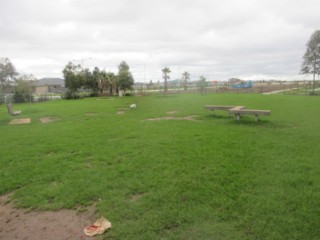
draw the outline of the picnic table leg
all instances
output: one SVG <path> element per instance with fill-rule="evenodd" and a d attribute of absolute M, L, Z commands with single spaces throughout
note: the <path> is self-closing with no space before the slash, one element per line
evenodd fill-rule
<path fill-rule="evenodd" d="M 240 114 L 236 114 L 236 120 L 239 121 L 240 119 Z"/>
<path fill-rule="evenodd" d="M 260 121 L 259 120 L 259 115 L 255 115 L 256 119 L 256 122 Z"/>

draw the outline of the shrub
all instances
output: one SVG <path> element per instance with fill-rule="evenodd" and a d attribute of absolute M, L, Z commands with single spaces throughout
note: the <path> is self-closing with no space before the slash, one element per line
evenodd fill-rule
<path fill-rule="evenodd" d="M 15 103 L 20 103 L 33 102 L 33 97 L 32 95 L 27 93 L 23 94 L 18 92 L 19 91 L 15 91 L 14 96 L 13 94 L 13 99 Z"/>
<path fill-rule="evenodd" d="M 73 92 L 69 90 L 70 91 L 67 91 L 64 95 L 64 99 L 79 99 L 80 97 L 78 93 L 74 92 Z"/>

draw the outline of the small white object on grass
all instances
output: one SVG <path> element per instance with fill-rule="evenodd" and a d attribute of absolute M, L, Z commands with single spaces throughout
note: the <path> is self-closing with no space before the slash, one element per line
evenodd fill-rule
<path fill-rule="evenodd" d="M 136 104 L 131 104 L 130 107 L 131 109 L 135 109 L 136 108 Z"/>

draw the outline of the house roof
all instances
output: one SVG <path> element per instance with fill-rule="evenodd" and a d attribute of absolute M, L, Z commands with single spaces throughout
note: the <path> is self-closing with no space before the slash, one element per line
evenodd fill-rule
<path fill-rule="evenodd" d="M 36 86 L 51 86 L 64 85 L 64 79 L 58 78 L 41 78 L 43 79 L 39 79 L 36 83 Z"/>

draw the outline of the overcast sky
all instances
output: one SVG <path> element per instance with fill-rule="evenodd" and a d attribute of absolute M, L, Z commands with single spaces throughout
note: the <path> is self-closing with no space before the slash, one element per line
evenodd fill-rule
<path fill-rule="evenodd" d="M 198 79 L 201 74 L 208 80 L 226 80 L 232 77 L 238 77 L 244 79 L 304 79 L 298 75 L 307 43 L 312 33 L 320 28 L 320 0 L 140 0 L 0 0 L 0 57 L 8 57 L 15 66 L 19 73 L 32 74 L 37 78 L 48 77 L 62 77 L 62 70 L 69 61 L 91 68 L 95 66 L 117 73 L 117 67 L 123 59 L 127 62 L 136 81 L 161 81 L 162 74 L 161 69 L 166 66 L 171 69 L 171 79 L 180 78 L 184 71 L 188 71 L 193 79 Z"/>

